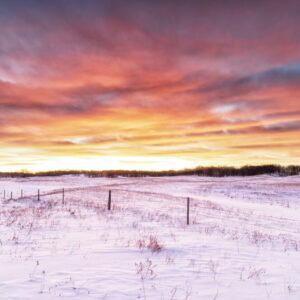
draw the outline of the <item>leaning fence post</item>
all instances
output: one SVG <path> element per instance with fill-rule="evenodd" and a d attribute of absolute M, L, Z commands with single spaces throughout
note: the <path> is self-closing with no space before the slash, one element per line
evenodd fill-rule
<path fill-rule="evenodd" d="M 38 188 L 38 201 L 40 201 L 40 190 Z"/>
<path fill-rule="evenodd" d="M 189 225 L 189 220 L 190 206 L 190 198 L 187 198 L 187 225 Z"/>
<path fill-rule="evenodd" d="M 62 190 L 62 204 L 64 204 L 64 187 Z"/>
<path fill-rule="evenodd" d="M 109 190 L 108 204 L 108 210 L 111 210 L 111 190 Z"/>

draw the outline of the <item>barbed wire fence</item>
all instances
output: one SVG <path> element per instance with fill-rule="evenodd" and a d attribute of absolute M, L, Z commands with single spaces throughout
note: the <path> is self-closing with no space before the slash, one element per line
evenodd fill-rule
<path fill-rule="evenodd" d="M 22 217 L 23 210 L 29 208 L 38 212 L 40 208 L 44 211 L 53 208 L 58 208 L 50 212 L 59 216 L 86 216 L 84 217 L 96 216 L 107 222 L 115 222 L 119 227 L 129 225 L 135 226 L 142 225 L 143 230 L 150 228 L 159 231 L 163 228 L 171 230 L 184 227 L 207 235 L 216 234 L 226 236 L 230 239 L 246 238 L 253 243 L 281 242 L 285 249 L 294 249 L 298 252 L 298 234 L 294 229 L 296 224 L 300 224 L 297 218 L 280 218 L 280 222 L 274 223 L 274 216 L 264 218 L 265 226 L 274 230 L 273 236 L 265 232 L 255 217 L 260 218 L 260 212 L 255 213 L 251 207 L 243 209 L 239 206 L 235 207 L 221 203 L 205 196 L 204 190 L 199 191 L 199 196 L 188 197 L 172 195 L 167 190 L 163 192 L 148 190 L 141 190 L 139 186 L 132 186 L 128 189 L 125 185 L 104 185 L 102 186 L 90 186 L 44 190 L 40 189 L 30 193 L 25 190 L 14 191 L 0 190 L 0 199 L 3 216 L 18 216 Z M 276 232 L 281 232 L 283 219 L 287 229 L 280 237 L 276 236 Z M 19 209 L 19 213 L 14 215 L 14 211 Z"/>
<path fill-rule="evenodd" d="M 191 198 L 171 195 L 164 193 L 146 191 L 132 190 L 119 187 L 107 185 L 108 186 L 91 186 L 68 188 L 63 188 L 47 190 L 37 189 L 36 192 L 28 192 L 24 189 L 19 190 L 18 193 L 14 190 L 14 192 L 3 189 L 0 193 L 0 199 L 5 203 L 25 203 L 29 201 L 36 204 L 51 203 L 64 206 L 81 207 L 98 209 L 110 211 L 121 211 L 135 214 L 142 213 L 147 216 L 147 220 L 154 221 L 169 220 L 176 216 L 185 221 L 188 226 L 190 223 Z M 176 215 L 171 216 L 172 212 Z"/>

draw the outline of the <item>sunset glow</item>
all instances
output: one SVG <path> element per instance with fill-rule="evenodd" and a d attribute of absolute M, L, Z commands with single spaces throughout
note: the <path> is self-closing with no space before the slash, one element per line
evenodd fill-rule
<path fill-rule="evenodd" d="M 153 170 L 178 169 L 212 165 L 279 164 L 299 164 L 300 146 L 300 1 L 88 1 L 5 1 L 1 3 L 0 16 L 0 171 L 72 169 L 130 169 Z"/>

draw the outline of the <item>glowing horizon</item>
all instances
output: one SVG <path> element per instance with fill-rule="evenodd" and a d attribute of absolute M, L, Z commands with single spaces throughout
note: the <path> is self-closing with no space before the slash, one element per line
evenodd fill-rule
<path fill-rule="evenodd" d="M 295 1 L 216 1 L 191 1 L 187 4 L 180 1 L 99 1 L 24 1 L 12 0 L 0 5 L 0 171 L 41 171 L 61 169 L 105 170 L 110 169 L 169 170 L 216 165 L 239 166 L 249 164 L 299 164 L 300 152 L 300 5 Z"/>

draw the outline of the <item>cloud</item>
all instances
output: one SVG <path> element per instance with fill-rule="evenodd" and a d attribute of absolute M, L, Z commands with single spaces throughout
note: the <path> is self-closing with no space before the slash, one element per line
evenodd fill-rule
<path fill-rule="evenodd" d="M 38 153 L 39 159 L 57 155 L 93 157 L 99 155 L 135 155 L 139 156 L 156 155 L 184 156 L 184 161 L 212 161 L 214 148 L 221 160 L 220 149 L 230 148 L 238 139 L 249 145 L 257 145 L 256 139 L 266 139 L 274 148 L 268 147 L 268 151 L 284 150 L 281 144 L 294 145 L 299 128 L 300 96 L 300 22 L 299 18 L 300 8 L 298 1 L 225 1 L 191 1 L 187 4 L 182 1 L 123 1 L 119 0 L 89 1 L 36 1 L 32 0 L 24 1 L 11 0 L 1 4 L 0 21 L 0 143 L 0 152 L 9 153 L 13 150 L 24 152 L 24 161 L 32 161 L 32 153 Z M 248 162 L 242 151 L 234 150 L 234 155 L 244 162 Z M 195 146 L 200 142 L 208 147 Z M 223 149 L 224 159 L 228 153 Z M 164 147 L 164 151 L 159 151 L 158 147 Z"/>
<path fill-rule="evenodd" d="M 239 100 L 235 100 L 214 106 L 211 110 L 213 113 L 218 114 L 224 114 L 234 112 L 239 112 L 255 110 L 255 109 L 264 107 L 266 104 L 272 102 L 269 100 L 261 99 L 249 100 L 245 99 L 241 99 Z"/>
<path fill-rule="evenodd" d="M 295 131 L 300 130 L 300 121 L 293 121 L 291 122 L 276 123 L 274 124 L 265 125 L 264 128 L 269 131 Z"/>
<path fill-rule="evenodd" d="M 263 120 L 270 119 L 274 119 L 288 117 L 295 117 L 300 116 L 300 110 L 298 111 L 284 111 L 272 113 L 270 113 L 260 116 L 259 119 Z"/>
<path fill-rule="evenodd" d="M 249 76 L 240 76 L 233 77 L 216 82 L 211 84 L 190 90 L 190 92 L 204 94 L 209 93 L 213 93 L 223 98 L 229 95 L 233 97 L 248 93 L 253 91 L 253 90 L 257 92 L 259 90 L 274 86 L 283 86 L 285 87 L 294 84 L 300 84 L 300 64 L 296 63 L 297 64 L 288 65 L 277 68 L 273 68 L 265 71 L 249 75 Z"/>
<path fill-rule="evenodd" d="M 255 149 L 253 150 L 258 149 L 283 149 L 298 148 L 300 147 L 300 143 L 265 143 L 263 144 L 258 144 L 242 145 L 232 146 L 232 148 L 239 149 Z"/>

